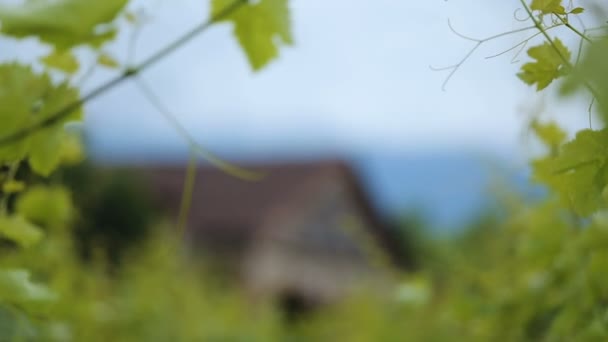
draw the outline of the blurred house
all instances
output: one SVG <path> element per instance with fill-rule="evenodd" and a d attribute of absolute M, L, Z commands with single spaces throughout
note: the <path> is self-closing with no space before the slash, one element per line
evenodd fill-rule
<path fill-rule="evenodd" d="M 265 176 L 260 181 L 248 181 L 236 178 L 220 170 L 204 167 L 198 168 L 186 233 L 186 239 L 193 251 L 211 258 L 230 276 L 238 277 L 247 290 L 256 296 L 269 296 L 281 299 L 288 310 L 296 310 L 337 299 L 353 286 L 371 280 L 388 280 L 388 270 L 400 259 L 399 243 L 392 236 L 392 231 L 383 224 L 374 211 L 357 177 L 346 163 L 334 161 L 260 165 L 249 168 L 263 172 Z M 186 171 L 184 166 L 152 166 L 144 169 L 145 178 L 158 205 L 176 216 L 179 210 Z"/>

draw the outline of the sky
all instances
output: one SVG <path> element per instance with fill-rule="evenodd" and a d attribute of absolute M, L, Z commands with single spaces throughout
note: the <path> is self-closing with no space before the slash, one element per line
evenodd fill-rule
<path fill-rule="evenodd" d="M 218 25 L 145 73 L 144 78 L 179 119 L 203 145 L 221 152 L 243 156 L 299 154 L 353 154 L 380 151 L 402 154 L 426 154 L 435 151 L 468 151 L 515 156 L 525 153 L 527 142 L 522 136 L 525 121 L 534 110 L 543 106 L 531 87 L 526 86 L 515 77 L 519 64 L 510 64 L 511 55 L 488 60 L 483 57 L 505 50 L 517 43 L 522 34 L 486 43 L 454 75 L 443 92 L 442 84 L 448 73 L 432 71 L 429 66 L 439 67 L 457 63 L 475 44 L 455 36 L 447 25 L 448 17 L 459 32 L 481 38 L 523 26 L 513 18 L 518 1 L 483 1 L 311 0 L 291 0 L 295 46 L 284 49 L 279 59 L 260 72 L 252 73 L 232 34 L 230 24 Z M 183 145 L 180 138 L 131 83 L 114 90 L 88 106 L 87 127 L 93 145 L 116 154 L 130 150 L 169 150 Z M 141 32 L 136 46 L 137 60 L 144 58 L 205 18 L 209 12 L 205 2 L 199 0 L 157 1 L 134 2 L 133 9 L 145 8 L 150 21 Z M 575 129 L 588 125 L 586 116 L 562 115 L 569 127 Z M 126 35 L 111 50 L 119 57 L 126 55 Z M 112 72 L 100 72 L 86 85 L 92 88 Z M 552 115 L 561 115 L 569 106 L 560 102 L 558 109 L 548 108 Z"/>
<path fill-rule="evenodd" d="M 280 58 L 260 72 L 253 73 L 233 36 L 230 24 L 216 25 L 144 73 L 142 77 L 198 142 L 223 157 L 234 159 L 264 159 L 345 157 L 358 159 L 372 187 L 379 189 L 378 201 L 397 203 L 405 198 L 412 203 L 419 202 L 439 212 L 467 206 L 467 216 L 485 200 L 479 195 L 488 177 L 469 158 L 508 160 L 519 173 L 535 149 L 524 125 L 534 113 L 546 118 L 557 117 L 571 132 L 590 126 L 585 112 L 590 99 L 583 97 L 574 101 L 555 100 L 554 89 L 540 95 L 515 77 L 521 64 L 528 59 L 523 52 L 518 63 L 510 63 L 514 53 L 491 59 L 484 58 L 506 50 L 527 37 L 525 32 L 485 43 L 460 67 L 443 90 L 442 85 L 450 71 L 432 71 L 429 66 L 440 67 L 456 64 L 476 43 L 459 38 L 448 26 L 448 18 L 457 32 L 480 39 L 529 25 L 516 20 L 519 1 L 490 0 L 430 1 L 378 0 L 290 0 L 295 45 L 282 49 Z M 86 105 L 85 129 L 94 156 L 103 160 L 140 161 L 187 151 L 186 143 L 131 82 L 127 82 Z M 208 17 L 208 0 L 134 0 L 129 7 L 137 13 L 144 13 L 147 20 L 136 40 L 134 63 L 142 60 Z M 13 59 L 32 61 L 46 51 L 33 41 L 0 40 L 0 60 Z M 117 42 L 108 47 L 108 51 L 125 64 L 132 32 L 126 27 Z M 89 91 L 117 73 L 112 70 L 98 70 L 82 86 Z M 85 66 L 94 61 L 90 52 L 79 53 Z M 576 47 L 576 40 L 563 32 L 566 42 Z M 470 198 L 455 204 L 454 198 Z M 445 222 L 454 217 L 446 214 Z"/>

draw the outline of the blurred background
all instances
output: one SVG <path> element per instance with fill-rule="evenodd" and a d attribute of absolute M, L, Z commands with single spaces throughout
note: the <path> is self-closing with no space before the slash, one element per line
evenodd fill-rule
<path fill-rule="evenodd" d="M 280 57 L 259 72 L 252 71 L 228 24 L 219 23 L 139 76 L 156 95 L 153 102 L 130 80 L 87 103 L 84 123 L 76 129 L 82 133 L 87 157 L 83 163 L 66 167 L 44 181 L 21 169 L 18 176 L 71 189 L 74 209 L 72 237 L 78 260 L 57 277 L 60 290 L 66 284 L 83 290 L 83 313 L 67 309 L 77 301 L 69 297 L 62 308 L 64 317 L 82 327 L 83 337 L 96 326 L 113 327 L 105 330 L 140 338 L 147 328 L 152 336 L 188 336 L 186 327 L 200 328 L 200 317 L 214 317 L 217 302 L 227 307 L 209 326 L 219 326 L 216 338 L 231 330 L 268 337 L 272 319 L 257 327 L 249 319 L 259 300 L 270 298 L 288 323 L 367 285 L 373 290 L 334 312 L 330 309 L 317 321 L 311 336 L 323 336 L 325 322 L 332 322 L 343 335 L 359 319 L 373 341 L 392 323 L 385 337 L 408 336 L 393 316 L 417 322 L 419 308 L 434 318 L 433 304 L 447 303 L 457 319 L 438 317 L 451 336 L 452 324 L 475 308 L 486 314 L 483 292 L 490 287 L 500 303 L 508 289 L 507 273 L 486 274 L 511 261 L 511 241 L 498 227 L 509 221 L 511 214 L 546 195 L 545 189 L 530 181 L 529 160 L 544 151 L 530 129 L 535 120 L 557 119 L 568 134 L 600 124 L 595 118 L 571 114 L 589 106 L 590 97 L 581 96 L 565 100 L 552 87 L 540 94 L 516 78 L 526 52 L 500 54 L 530 36 L 525 31 L 482 43 L 469 58 L 462 60 L 477 44 L 462 35 L 480 40 L 525 26 L 519 1 L 291 0 L 290 5 L 294 45 L 282 48 Z M 133 0 L 127 7 L 138 19 L 137 26 L 122 22 L 119 36 L 106 50 L 124 66 L 137 64 L 209 16 L 209 0 Z M 35 65 L 50 50 L 36 41 L 0 38 L 0 61 L 17 60 Z M 86 67 L 97 64 L 97 56 L 87 49 L 75 49 L 83 67 L 76 77 L 84 94 L 120 74 L 118 69 Z M 168 122 L 167 115 L 178 121 L 198 144 L 226 161 L 263 176 L 252 180 L 237 176 L 199 156 L 194 169 L 187 137 Z M 60 259 L 63 242 L 40 252 L 49 266 Z M 539 225 L 549 237 L 555 223 L 548 218 Z M 543 324 L 545 316 L 530 318 L 529 332 Z M 176 335 L 158 333 L 167 318 L 167 331 L 180 326 Z M 525 269 L 526 290 L 537 274 Z M 223 297 L 224 292 L 236 288 L 238 300 Z M 376 297 L 390 292 L 390 307 Z M 476 333 L 485 330 L 474 322 L 469 327 Z M 34 198 L 55 198 L 40 190 Z M 597 18 L 584 14 L 580 17 L 593 23 Z M 174 317 L 197 317 L 181 323 Z M 579 42 L 573 36 L 566 44 L 574 46 Z M 486 266 L 486 257 L 499 266 Z M 551 307 L 541 314 L 554 315 Z M 169 113 L 159 113 L 159 104 Z"/>

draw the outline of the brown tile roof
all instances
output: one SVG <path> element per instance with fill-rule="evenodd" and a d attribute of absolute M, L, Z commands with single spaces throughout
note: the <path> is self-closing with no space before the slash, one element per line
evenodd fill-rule
<path fill-rule="evenodd" d="M 198 167 L 191 209 L 189 216 L 189 236 L 194 239 L 218 236 L 236 243 L 250 238 L 261 225 L 264 220 L 275 211 L 291 207 L 330 182 L 344 182 L 373 235 L 377 237 L 379 243 L 392 256 L 396 258 L 399 253 L 395 240 L 391 238 L 391 234 L 373 209 L 365 191 L 361 185 L 358 178 L 348 164 L 340 161 L 329 160 L 324 161 L 264 164 L 246 166 L 251 170 L 260 171 L 266 175 L 259 181 L 249 181 L 236 178 L 220 170 L 208 167 Z M 156 165 L 143 168 L 138 171 L 153 185 L 153 192 L 160 207 L 168 209 L 172 215 L 176 215 L 179 209 L 186 170 L 183 165 Z"/>

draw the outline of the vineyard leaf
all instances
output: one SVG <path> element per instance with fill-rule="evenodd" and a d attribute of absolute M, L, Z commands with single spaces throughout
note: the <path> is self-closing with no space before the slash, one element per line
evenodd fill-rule
<path fill-rule="evenodd" d="M 234 23 L 234 33 L 247 56 L 250 64 L 253 70 L 260 70 L 272 60 L 278 56 L 281 45 L 289 45 L 293 44 L 289 17 L 288 0 L 261 0 L 256 3 L 251 3 L 245 4 L 240 8 L 230 15 L 221 20 Z M 212 0 L 212 15 L 215 15 L 232 4 L 235 0 Z"/>
<path fill-rule="evenodd" d="M 563 0 L 533 0 L 530 7 L 533 10 L 537 10 L 544 14 L 556 13 L 559 14 L 565 14 L 565 8 L 561 4 Z"/>
<path fill-rule="evenodd" d="M 584 8 L 581 7 L 577 7 L 573 9 L 568 13 L 573 14 L 580 14 L 584 12 Z"/>
<path fill-rule="evenodd" d="M 51 68 L 55 68 L 68 74 L 73 74 L 78 71 L 79 67 L 79 61 L 70 50 L 60 51 L 55 50 L 50 54 L 42 58 L 42 63 Z"/>
<path fill-rule="evenodd" d="M 106 25 L 104 30 L 100 30 L 104 25 L 113 21 L 129 0 L 107 0 L 101 1 L 79 0 L 28 0 L 22 5 L 0 5 L 0 16 L 1 32 L 18 38 L 33 36 L 60 49 L 67 49 L 80 44 L 100 45 L 115 36 L 115 28 Z"/>
<path fill-rule="evenodd" d="M 542 123 L 536 120 L 532 122 L 531 127 L 535 133 L 542 142 L 549 147 L 555 147 L 559 146 L 564 143 L 567 137 L 566 133 L 554 122 Z"/>
<path fill-rule="evenodd" d="M 595 105 L 600 109 L 600 113 L 605 122 L 608 122 L 608 63 L 605 62 L 608 60 L 608 38 L 604 38 L 596 41 L 591 45 L 578 65 L 573 70 L 570 77 L 567 78 L 560 90 L 563 95 L 570 95 L 579 90 L 588 91 L 588 87 L 593 88 L 596 98 Z"/>
<path fill-rule="evenodd" d="M 564 145 L 557 157 L 538 160 L 533 163 L 535 179 L 548 185 L 558 193 L 566 205 L 572 208 L 579 215 L 586 216 L 593 213 L 605 205 L 602 192 L 608 183 L 608 128 L 600 131 L 584 130 L 578 133 L 574 140 Z"/>
<path fill-rule="evenodd" d="M 51 84 L 47 76 L 36 76 L 29 67 L 22 66 L 17 64 L 12 63 L 0 65 L 0 123 L 0 136 L 6 136 L 28 125 L 33 119 L 32 109 L 44 95 L 45 91 Z M 14 162 L 23 159 L 27 153 L 27 141 L 24 139 L 7 146 L 0 146 L 0 162 Z"/>
<path fill-rule="evenodd" d="M 556 79 L 566 74 L 568 70 L 567 66 L 564 60 L 569 61 L 571 57 L 570 51 L 567 48 L 557 37 L 554 41 L 556 50 L 550 43 L 546 42 L 542 45 L 533 47 L 528 50 L 528 55 L 537 61 L 527 63 L 522 66 L 522 71 L 517 76 L 528 85 L 537 85 L 537 91 L 544 89 Z"/>
<path fill-rule="evenodd" d="M 33 171 L 45 177 L 49 176 L 60 164 L 62 158 L 61 149 L 64 144 L 63 142 L 66 137 L 65 129 L 50 128 L 48 129 L 43 129 L 33 134 L 30 139 L 29 164 Z"/>
<path fill-rule="evenodd" d="M 28 271 L 21 269 L 17 269 L 13 270 L 0 270 L 0 301 L 6 301 L 18 304 L 26 304 L 34 302 L 47 302 L 55 299 L 56 295 L 46 286 L 34 283 L 30 279 L 30 274 Z"/>
<path fill-rule="evenodd" d="M 2 191 L 7 194 L 11 194 L 18 193 L 24 190 L 25 188 L 25 183 L 21 181 L 13 180 L 8 180 L 7 182 L 6 180 L 2 186 Z"/>
<path fill-rule="evenodd" d="M 115 58 L 110 55 L 106 53 L 101 53 L 98 58 L 97 61 L 98 64 L 106 67 L 115 69 L 120 67 L 119 63 Z"/>
<path fill-rule="evenodd" d="M 44 235 L 40 228 L 32 224 L 20 216 L 13 216 L 9 217 L 0 217 L 0 235 L 1 237 L 12 241 L 25 248 L 28 248 L 38 243 Z"/>
<path fill-rule="evenodd" d="M 61 227 L 66 224 L 71 219 L 74 212 L 73 204 L 69 193 L 65 188 L 57 186 L 53 187 L 35 186 L 30 189 L 19 197 L 16 206 L 18 213 L 27 219 L 37 224 L 47 227 Z"/>
<path fill-rule="evenodd" d="M 31 126 L 50 117 L 79 98 L 78 91 L 66 84 L 54 85 L 46 74 L 40 75 L 34 74 L 31 68 L 12 63 L 0 65 L 0 119 L 2 123 L 0 127 L 0 136 L 7 136 Z M 0 147 L 0 162 L 15 162 L 28 158 L 34 171 L 42 175 L 46 176 L 56 168 L 61 157 L 61 138 L 65 129 L 64 124 L 70 121 L 81 120 L 83 111 L 79 108 L 65 116 L 47 124 L 45 128 L 35 132 L 29 136 L 16 142 Z"/>
<path fill-rule="evenodd" d="M 85 149 L 82 143 L 80 136 L 74 132 L 66 131 L 60 147 L 60 163 L 63 165 L 75 165 L 81 162 L 85 157 Z"/>

